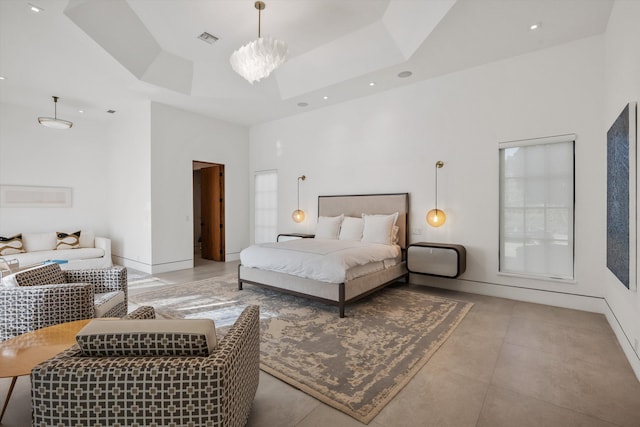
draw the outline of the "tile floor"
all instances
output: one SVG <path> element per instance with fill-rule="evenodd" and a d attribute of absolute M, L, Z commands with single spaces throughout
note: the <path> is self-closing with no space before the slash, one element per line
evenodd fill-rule
<path fill-rule="evenodd" d="M 418 291 L 474 302 L 473 308 L 448 340 L 416 376 L 382 411 L 368 426 L 374 427 L 465 426 L 499 427 L 504 426 L 640 426 L 640 385 L 604 317 L 598 314 L 413 285 L 407 285 Z M 362 424 L 276 379 L 261 372 L 260 383 L 247 426 L 264 427 L 350 427 Z M 155 277 L 169 284 L 192 281 L 237 271 L 237 263 L 219 263 L 199 261 L 194 269 L 160 274 Z M 20 377 L 4 419 L 3 426 L 28 426 L 30 422 L 29 377 Z M 0 379 L 0 395 L 3 402 L 10 383 L 10 379 Z M 132 285 L 131 293 L 149 290 L 143 285 Z M 141 276 L 131 271 L 131 280 Z"/>

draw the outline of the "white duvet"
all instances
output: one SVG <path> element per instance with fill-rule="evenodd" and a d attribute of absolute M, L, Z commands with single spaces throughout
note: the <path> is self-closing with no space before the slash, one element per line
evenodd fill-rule
<path fill-rule="evenodd" d="M 240 256 L 242 266 L 274 271 L 325 282 L 336 283 L 341 283 L 345 281 L 346 271 L 351 268 L 374 262 L 379 262 L 398 257 L 401 252 L 399 245 L 388 245 L 355 241 L 307 238 L 276 243 L 267 243 L 251 246 L 241 251 Z"/>

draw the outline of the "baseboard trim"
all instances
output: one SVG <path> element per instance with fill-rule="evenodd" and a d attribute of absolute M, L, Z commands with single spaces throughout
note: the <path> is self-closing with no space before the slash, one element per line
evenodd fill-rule
<path fill-rule="evenodd" d="M 152 274 L 152 268 L 150 264 L 144 263 L 126 258 L 116 255 L 112 255 L 112 259 L 115 264 L 124 266 L 128 268 L 134 269 L 148 274 Z"/>
<path fill-rule="evenodd" d="M 434 277 L 427 277 L 413 274 L 409 277 L 411 283 L 453 290 L 521 301 L 600 313 L 604 313 L 603 308 L 604 298 L 587 295 L 572 294 L 563 292 L 558 292 L 529 288 L 460 279 L 446 279 Z"/>
<path fill-rule="evenodd" d="M 157 264 L 152 264 L 152 274 L 162 273 L 167 272 L 185 269 L 190 269 L 194 267 L 193 259 L 178 261 Z"/>
<path fill-rule="evenodd" d="M 150 274 L 154 274 L 193 268 L 193 259 L 191 259 L 155 264 L 144 263 L 116 255 L 112 255 L 115 264 L 122 265 L 128 268 L 130 268 Z"/>
<path fill-rule="evenodd" d="M 236 261 L 240 260 L 240 254 L 238 253 L 227 253 L 226 256 L 225 261 L 228 262 L 232 261 Z"/>
<path fill-rule="evenodd" d="M 632 343 L 622 327 L 610 306 L 604 297 L 600 297 L 543 290 L 482 282 L 470 281 L 462 279 L 445 279 L 411 274 L 410 283 L 495 297 L 510 299 L 520 301 L 600 313 L 604 315 L 613 331 L 639 382 L 640 380 L 640 357 L 634 348 Z"/>
<path fill-rule="evenodd" d="M 633 345 L 629 337 L 624 330 L 617 317 L 606 299 L 603 300 L 603 313 L 617 338 L 638 380 L 640 381 L 640 357 Z"/>

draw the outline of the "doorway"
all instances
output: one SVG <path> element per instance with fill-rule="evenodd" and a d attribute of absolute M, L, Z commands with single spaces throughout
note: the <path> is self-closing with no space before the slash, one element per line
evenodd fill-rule
<path fill-rule="evenodd" d="M 216 261 L 225 261 L 225 225 L 224 204 L 225 200 L 224 165 L 211 162 L 193 161 L 193 208 L 194 256 L 198 256 L 204 259 Z"/>

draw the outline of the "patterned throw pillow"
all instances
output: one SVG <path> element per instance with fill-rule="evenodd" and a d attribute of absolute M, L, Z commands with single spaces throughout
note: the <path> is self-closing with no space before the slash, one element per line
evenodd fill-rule
<path fill-rule="evenodd" d="M 22 234 L 18 234 L 11 237 L 4 237 L 0 236 L 0 256 L 16 254 L 25 252 L 23 245 L 22 238 Z"/>
<path fill-rule="evenodd" d="M 80 239 L 81 231 L 77 231 L 77 232 L 69 234 L 61 232 L 56 232 L 57 237 L 57 241 L 56 250 L 67 249 L 74 249 L 80 247 Z"/>
<path fill-rule="evenodd" d="M 49 264 L 21 271 L 13 275 L 15 282 L 18 286 L 37 286 L 53 284 L 60 284 L 67 283 L 65 273 L 63 272 L 58 264 Z"/>

